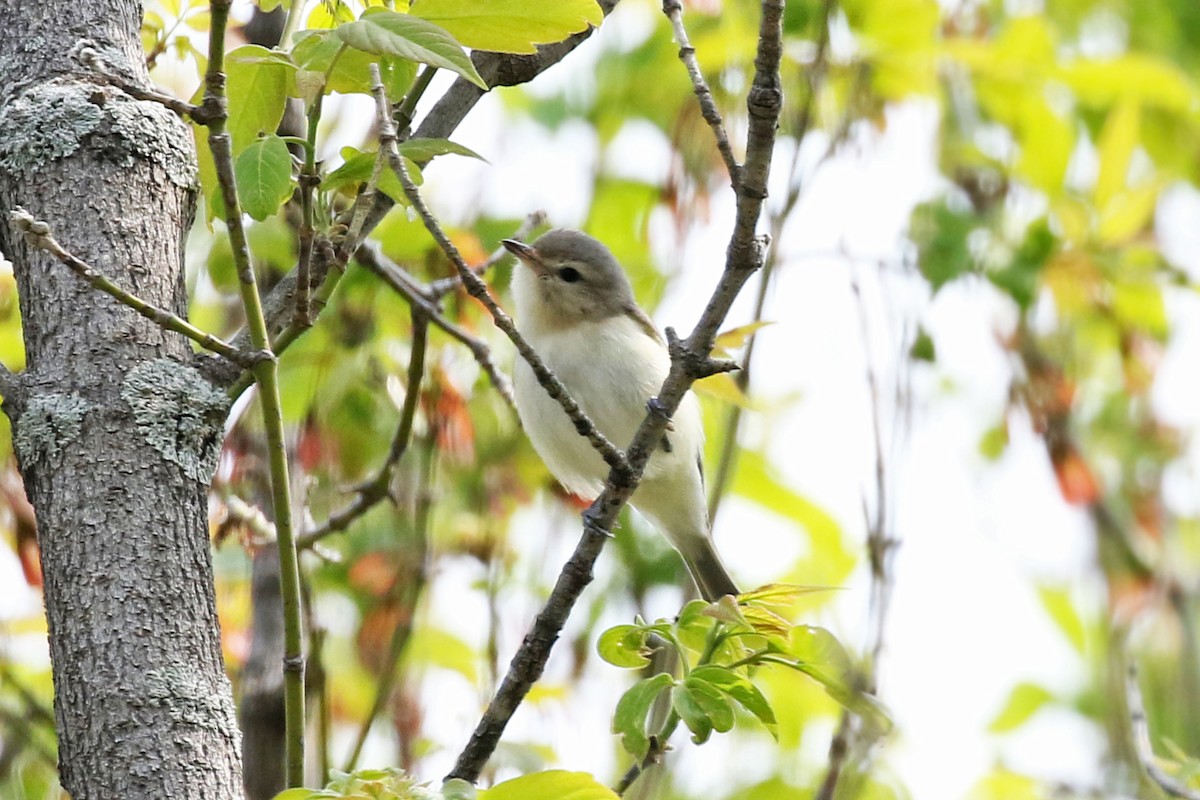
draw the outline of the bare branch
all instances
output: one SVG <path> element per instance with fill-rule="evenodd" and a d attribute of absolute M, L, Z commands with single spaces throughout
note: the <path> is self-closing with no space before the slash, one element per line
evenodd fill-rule
<path fill-rule="evenodd" d="M 578 433 L 589 441 L 612 469 L 627 469 L 624 454 L 601 433 L 583 411 L 558 379 L 519 332 L 512 320 L 490 295 L 486 284 L 467 264 L 431 213 L 410 177 L 396 146 L 395 132 L 376 65 L 371 65 L 378 118 L 381 126 L 380 141 L 381 152 L 386 149 L 390 165 L 400 181 L 407 197 L 438 245 L 455 266 L 468 293 L 480 301 L 490 312 L 496 325 L 506 334 L 532 369 L 539 383 L 553 399 L 559 403 L 573 422 Z"/>
<path fill-rule="evenodd" d="M 428 285 L 429 296 L 434 300 L 438 299 L 462 286 L 461 277 L 457 274 L 432 281 Z M 545 223 L 548 217 L 544 210 L 538 210 L 529 214 L 513 234 L 511 238 L 519 240 L 524 240 L 531 234 L 533 230 Z M 473 268 L 473 272 L 481 276 L 509 254 L 503 246 L 499 246 L 493 251 L 485 262 Z"/>
<path fill-rule="evenodd" d="M 385 257 L 377 247 L 368 243 L 360 247 L 356 254 L 356 260 L 386 283 L 399 294 L 415 309 L 420 309 L 430 322 L 467 347 L 506 403 L 512 407 L 515 403 L 510 382 L 499 370 L 492 358 L 491 350 L 485 342 L 469 333 L 445 317 L 435 302 L 428 298 L 433 293 L 429 287 L 421 285 L 396 264 Z"/>
<path fill-rule="evenodd" d="M 680 0 L 663 0 L 663 11 L 672 25 L 675 37 L 680 47 L 678 55 L 685 66 L 693 85 L 693 90 L 698 101 L 703 117 L 713 131 L 718 149 L 730 176 L 732 185 L 736 188 L 740 178 L 740 167 L 735 158 L 721 114 L 717 107 L 711 90 L 703 76 L 696 58 L 695 51 L 690 42 L 682 18 L 682 5 Z"/>
<path fill-rule="evenodd" d="M 513 659 L 504 680 L 448 777 L 475 781 L 499 741 L 508 720 L 542 672 L 551 649 L 576 601 L 592 577 L 592 570 L 618 515 L 636 488 L 653 447 L 660 441 L 669 420 L 692 383 L 712 367 L 709 356 L 716 334 L 740 289 L 762 264 L 765 244 L 756 237 L 755 230 L 766 194 L 766 181 L 770 168 L 782 100 L 779 72 L 782 49 L 783 0 L 763 0 L 754 78 L 748 99 L 749 125 L 746 160 L 737 188 L 737 219 L 722 276 L 695 329 L 687 339 L 671 346 L 671 371 L 627 452 L 627 465 L 611 469 L 603 492 L 583 515 L 584 531 L 579 543 L 562 570 L 549 599 Z"/>
<path fill-rule="evenodd" d="M 263 360 L 271 358 L 270 354 L 246 352 L 192 325 L 177 315 L 153 305 L 124 290 L 94 268 L 65 249 L 53 236 L 47 223 L 36 219 L 23 208 L 18 207 L 11 212 L 11 222 L 14 228 L 22 232 L 27 243 L 54 256 L 94 288 L 103 292 L 165 329 L 185 336 L 211 351 L 246 369 L 251 369 Z"/>
<path fill-rule="evenodd" d="M 72 50 L 71 54 L 84 66 L 94 71 L 93 77 L 119 89 L 135 99 L 158 103 L 185 119 L 193 119 L 200 124 L 204 124 L 204 115 L 200 107 L 153 88 L 147 88 L 126 80 L 107 64 L 93 47 L 94 43 L 83 39 Z"/>

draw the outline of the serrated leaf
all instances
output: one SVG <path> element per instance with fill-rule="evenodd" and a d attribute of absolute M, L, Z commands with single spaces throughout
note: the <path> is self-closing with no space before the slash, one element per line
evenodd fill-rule
<path fill-rule="evenodd" d="M 1023 682 L 1014 687 L 1003 709 L 989 725 L 988 730 L 994 733 L 1004 733 L 1017 729 L 1054 697 L 1049 691 L 1039 685 Z"/>
<path fill-rule="evenodd" d="M 293 58 L 301 72 L 297 77 L 297 95 L 303 97 L 315 96 L 311 83 L 327 83 L 325 90 L 345 94 L 357 93 L 370 94 L 372 87 L 369 67 L 371 63 L 379 64 L 381 80 L 389 97 L 400 98 L 407 92 L 416 76 L 417 66 L 415 62 L 366 52 L 349 46 L 331 31 L 307 31 L 298 36 L 293 52 Z M 308 77 L 309 72 L 321 77 Z"/>
<path fill-rule="evenodd" d="M 418 138 L 404 141 L 398 145 L 399 152 L 412 161 L 420 163 L 426 163 L 438 155 L 451 154 L 462 155 L 480 160 L 488 163 L 486 159 L 471 149 L 447 139 L 439 138 Z"/>
<path fill-rule="evenodd" d="M 521 776 L 498 784 L 477 794 L 478 800 L 618 800 L 618 796 L 588 773 L 551 770 Z"/>
<path fill-rule="evenodd" d="M 413 6 L 410 14 L 440 25 L 467 47 L 498 52 L 521 54 L 534 54 L 538 45 L 560 42 L 571 35 L 601 24 L 604 14 L 595 0 L 563 0 L 548 4 L 540 0 L 491 0 L 485 3 L 474 0 L 422 0 Z"/>
<path fill-rule="evenodd" d="M 273 52 L 257 45 L 246 45 L 229 53 L 225 60 L 229 106 L 227 129 L 232 139 L 233 152 L 235 156 L 251 144 L 260 134 L 276 132 L 283 115 L 287 94 L 290 73 L 293 67 L 280 62 Z"/>
<path fill-rule="evenodd" d="M 359 20 L 342 25 L 335 30 L 335 34 L 350 46 L 367 52 L 407 59 L 452 71 L 483 89 L 488 88 L 460 44 L 446 31 L 425 20 L 389 11 L 366 14 Z"/>
<path fill-rule="evenodd" d="M 259 222 L 274 215 L 292 194 L 293 188 L 291 156 L 286 145 L 280 137 L 273 135 L 259 139 L 246 148 L 236 159 L 235 172 L 239 198 L 244 211 Z"/>
<path fill-rule="evenodd" d="M 764 695 L 749 679 L 729 668 L 710 665 L 695 668 L 689 676 L 690 680 L 704 681 L 714 686 L 730 697 L 759 720 L 773 737 L 778 741 L 778 725 L 772 708 Z"/>
<path fill-rule="evenodd" d="M 635 683 L 618 701 L 613 717 L 612 732 L 621 735 L 623 748 L 636 758 L 641 759 L 648 753 L 649 741 L 645 730 L 647 717 L 651 707 L 659 693 L 674 683 L 672 677 L 664 672 Z"/>
<path fill-rule="evenodd" d="M 600 637 L 597 643 L 597 651 L 601 658 L 615 666 L 625 668 L 639 668 L 648 665 L 650 660 L 645 653 L 646 628 L 635 625 L 620 625 L 606 630 Z"/>

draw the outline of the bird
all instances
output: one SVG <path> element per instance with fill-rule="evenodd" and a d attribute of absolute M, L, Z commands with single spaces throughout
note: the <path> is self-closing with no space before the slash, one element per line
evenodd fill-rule
<path fill-rule="evenodd" d="M 529 244 L 510 238 L 501 244 L 519 260 L 510 285 L 518 329 L 605 438 L 622 447 L 630 443 L 670 370 L 669 351 L 661 333 L 636 301 L 627 274 L 606 244 L 580 231 L 556 227 Z M 740 593 L 712 543 L 702 466 L 703 426 L 698 399 L 689 391 L 678 407 L 660 443 L 651 456 L 630 504 L 653 523 L 681 556 L 702 596 L 709 602 Z M 565 410 L 543 389 L 526 360 L 517 358 L 513 379 L 515 404 L 521 422 L 538 455 L 567 491 L 589 501 L 601 494 L 609 469 L 604 459 L 577 430 Z"/>

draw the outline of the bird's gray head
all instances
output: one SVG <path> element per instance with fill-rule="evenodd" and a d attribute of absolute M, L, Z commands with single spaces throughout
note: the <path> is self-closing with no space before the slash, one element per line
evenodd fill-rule
<path fill-rule="evenodd" d="M 631 313 L 636 306 L 629 281 L 624 271 L 608 248 L 596 239 L 577 230 L 553 229 L 531 244 L 509 239 L 502 243 L 526 267 L 514 274 L 514 293 L 523 321 L 558 328 L 580 321 L 598 321 L 618 315 Z"/>

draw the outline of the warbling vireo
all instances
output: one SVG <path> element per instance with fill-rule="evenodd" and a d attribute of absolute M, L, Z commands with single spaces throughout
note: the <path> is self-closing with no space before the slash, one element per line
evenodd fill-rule
<path fill-rule="evenodd" d="M 529 244 L 507 238 L 502 244 L 523 264 L 514 273 L 512 287 L 520 331 L 603 435 L 618 446 L 628 446 L 647 412 L 647 403 L 659 391 L 670 369 L 670 356 L 661 334 L 635 300 L 626 274 L 609 249 L 594 238 L 575 230 L 555 229 Z M 714 549 L 710 535 L 701 463 L 704 434 L 698 400 L 689 392 L 675 413 L 670 429 L 650 459 L 630 503 L 659 528 L 683 558 L 704 598 L 711 601 L 739 592 Z M 600 495 L 609 470 L 601 455 L 581 436 L 562 407 L 547 394 L 524 359 L 517 359 L 514 377 L 516 406 L 524 428 L 545 464 L 567 490 L 589 501 Z"/>

